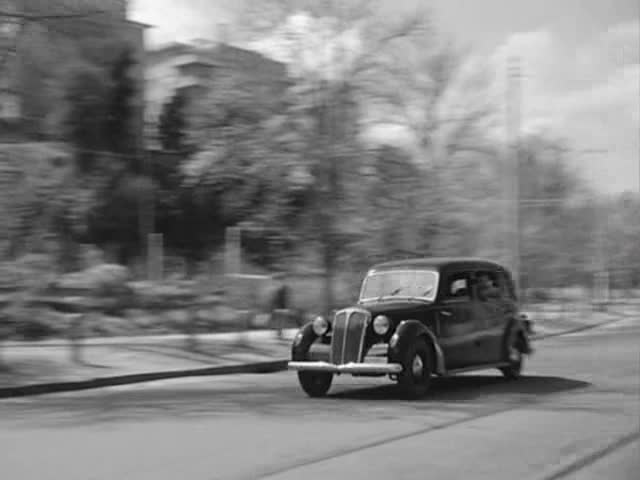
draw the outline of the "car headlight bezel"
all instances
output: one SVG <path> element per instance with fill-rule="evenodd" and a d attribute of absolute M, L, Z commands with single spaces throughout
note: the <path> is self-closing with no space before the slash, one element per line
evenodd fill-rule
<path fill-rule="evenodd" d="M 329 329 L 329 322 L 324 316 L 320 315 L 313 319 L 312 328 L 315 334 L 319 337 L 325 336 Z"/>
<path fill-rule="evenodd" d="M 391 327 L 391 323 L 389 318 L 385 315 L 379 315 L 374 318 L 373 323 L 373 329 L 376 334 L 382 336 L 386 335 L 389 331 Z"/>

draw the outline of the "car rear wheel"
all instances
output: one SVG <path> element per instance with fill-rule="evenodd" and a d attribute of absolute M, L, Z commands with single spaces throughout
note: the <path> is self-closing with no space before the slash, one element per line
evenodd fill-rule
<path fill-rule="evenodd" d="M 332 385 L 333 375 L 332 373 L 307 371 L 299 371 L 298 376 L 299 382 L 302 388 L 309 397 L 321 397 L 326 395 Z"/>
<path fill-rule="evenodd" d="M 426 395 L 431 383 L 431 376 L 432 372 L 431 361 L 431 354 L 428 344 L 422 339 L 416 339 L 412 345 L 410 345 L 405 354 L 402 361 L 403 370 L 398 377 L 398 384 L 404 396 L 410 399 L 417 399 Z"/>
<path fill-rule="evenodd" d="M 508 366 L 500 368 L 500 370 L 507 379 L 513 380 L 518 379 L 521 375 L 523 363 L 523 355 L 521 345 L 519 344 L 518 337 L 514 337 L 507 345 L 506 350 L 506 354 Z"/>

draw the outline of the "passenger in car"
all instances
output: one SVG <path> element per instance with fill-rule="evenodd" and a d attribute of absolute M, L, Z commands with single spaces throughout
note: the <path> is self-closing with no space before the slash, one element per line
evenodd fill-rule
<path fill-rule="evenodd" d="M 499 289 L 495 286 L 489 275 L 485 274 L 481 274 L 478 278 L 478 294 L 481 299 L 495 298 L 499 297 L 500 293 Z"/>

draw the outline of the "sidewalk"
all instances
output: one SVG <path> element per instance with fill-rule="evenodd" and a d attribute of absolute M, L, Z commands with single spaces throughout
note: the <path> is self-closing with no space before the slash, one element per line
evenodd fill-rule
<path fill-rule="evenodd" d="M 275 331 L 254 331 L 235 334 L 201 335 L 195 347 L 187 349 L 188 337 L 180 335 L 157 337 L 90 339 L 83 341 L 79 362 L 73 362 L 72 350 L 68 342 L 59 340 L 40 342 L 11 342 L 3 345 L 1 353 L 4 369 L 0 369 L 0 398 L 4 397 L 88 388 L 187 376 L 266 372 L 285 369 L 289 355 L 291 339 L 297 330 L 285 330 L 283 339 L 277 339 Z"/>
<path fill-rule="evenodd" d="M 96 337 L 83 339 L 82 344 L 88 346 L 106 346 L 169 345 L 181 346 L 189 341 L 190 336 L 186 334 L 168 334 L 166 335 L 124 336 L 114 337 Z M 277 333 L 273 330 L 250 330 L 248 331 L 206 334 L 198 334 L 196 338 L 201 344 L 239 343 L 244 340 L 252 342 L 274 339 Z M 69 340 L 56 338 L 39 341 L 9 341 L 2 344 L 5 348 L 28 347 L 68 347 Z M 284 338 L 292 340 L 297 330 L 296 328 L 283 330 Z"/>

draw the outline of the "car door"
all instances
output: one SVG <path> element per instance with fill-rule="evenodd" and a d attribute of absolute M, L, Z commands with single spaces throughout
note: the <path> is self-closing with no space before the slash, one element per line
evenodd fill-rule
<path fill-rule="evenodd" d="M 476 328 L 471 309 L 471 276 L 469 272 L 455 272 L 446 276 L 438 314 L 438 339 L 444 355 L 447 369 L 454 369 L 467 367 L 473 365 L 476 354 L 474 342 L 477 334 Z"/>
<path fill-rule="evenodd" d="M 499 362 L 502 358 L 502 337 L 505 326 L 505 309 L 506 303 L 502 291 L 497 270 L 484 269 L 474 271 L 472 295 L 472 310 L 477 332 L 476 346 L 477 348 L 475 361 L 479 364 L 486 364 Z"/>

